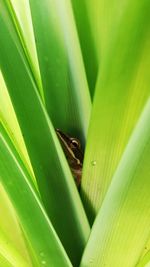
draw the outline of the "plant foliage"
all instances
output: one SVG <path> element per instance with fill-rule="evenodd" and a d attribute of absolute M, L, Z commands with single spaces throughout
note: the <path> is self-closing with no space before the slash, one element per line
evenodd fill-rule
<path fill-rule="evenodd" d="M 84 267 L 101 267 L 105 266 L 114 267 L 145 267 L 150 265 L 150 228 L 149 224 L 150 218 L 150 187 L 149 183 L 150 169 L 150 149 L 149 145 L 150 131 L 150 102 L 149 98 L 150 70 L 149 66 L 150 58 L 149 48 L 150 44 L 150 2 L 146 0 L 141 1 L 95 0 L 86 1 L 72 0 L 45 0 L 41 1 L 27 0 L 0 0 L 0 212 L 1 216 L 0 225 L 0 266 L 5 267 L 77 266 Z M 80 193 L 77 189 L 65 156 L 55 132 L 56 127 L 81 140 L 82 148 L 85 152 Z"/>

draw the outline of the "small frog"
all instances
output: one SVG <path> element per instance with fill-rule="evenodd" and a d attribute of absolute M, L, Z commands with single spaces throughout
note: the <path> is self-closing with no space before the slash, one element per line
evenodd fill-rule
<path fill-rule="evenodd" d="M 83 158 L 83 153 L 81 149 L 81 145 L 79 140 L 77 138 L 71 137 L 61 131 L 62 130 L 56 129 L 56 132 L 59 139 L 61 143 L 62 147 L 67 159 L 68 163 L 70 167 L 76 183 L 77 187 L 79 188 L 81 181 L 82 170 Z"/>

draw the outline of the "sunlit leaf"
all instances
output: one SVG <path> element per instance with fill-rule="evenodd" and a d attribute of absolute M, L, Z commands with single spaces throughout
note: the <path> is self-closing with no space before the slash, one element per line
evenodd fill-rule
<path fill-rule="evenodd" d="M 150 181 L 149 177 L 150 173 L 150 123 L 149 125 L 150 117 L 150 98 L 147 103 L 140 119 L 132 135 L 112 180 L 108 191 L 94 223 L 90 237 L 81 262 L 81 267 L 110 266 L 124 267 L 131 266 L 136 266 L 140 256 L 150 237 L 150 199 L 149 195 Z"/>
<path fill-rule="evenodd" d="M 25 142 L 41 195 L 44 204 L 50 218 L 66 250 L 72 261 L 78 263 L 89 235 L 89 225 L 78 193 L 70 171 L 52 125 L 45 110 L 29 70 L 28 69 L 28 65 L 24 59 L 24 56 L 20 52 L 17 45 L 11 37 L 11 33 L 4 22 L 2 9 L 0 19 L 0 26 L 1 30 L 0 41 L 0 64 L 7 88 L 12 101 Z M 11 57 L 6 51 L 11 50 Z M 16 72 L 19 77 L 19 79 L 16 79 Z"/>
<path fill-rule="evenodd" d="M 110 43 L 110 47 L 107 56 L 103 62 L 99 76 L 93 107 L 92 115 L 87 143 L 87 149 L 85 155 L 85 161 L 83 173 L 82 196 L 89 217 L 92 222 L 103 201 L 104 197 L 116 168 L 127 143 L 149 95 L 150 74 L 149 67 L 150 53 L 149 55 L 150 37 L 150 33 L 149 28 L 150 22 L 149 17 L 150 3 L 146 1 L 139 2 L 134 4 L 129 1 L 126 11 L 117 29 L 113 43 Z"/>
<path fill-rule="evenodd" d="M 41 266 L 44 262 L 51 266 L 67 266 L 71 266 L 71 264 L 46 214 L 36 190 L 32 184 L 29 180 L 21 167 L 9 145 L 10 141 L 1 125 L 0 130 L 0 178 L 1 182 L 9 197 L 16 212 L 22 231 L 27 243 L 30 248 L 30 253 L 32 257 L 33 264 L 36 264 L 36 266 Z M 3 238 L 2 247 L 0 250 L 5 249 L 8 253 L 7 258 L 11 257 L 11 260 L 14 266 L 12 258 L 16 261 L 20 262 L 20 266 L 27 266 L 27 264 L 23 263 L 21 256 L 15 249 L 10 242 L 6 241 L 6 238 Z M 2 231 L 0 231 L 0 235 L 2 238 Z M 19 266 L 18 262 L 15 266 Z"/>

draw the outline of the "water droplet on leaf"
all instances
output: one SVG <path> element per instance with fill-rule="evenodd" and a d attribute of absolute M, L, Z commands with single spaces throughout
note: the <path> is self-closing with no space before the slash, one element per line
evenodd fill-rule
<path fill-rule="evenodd" d="M 96 165 L 96 161 L 94 160 L 92 161 L 91 162 L 92 166 L 95 166 Z"/>

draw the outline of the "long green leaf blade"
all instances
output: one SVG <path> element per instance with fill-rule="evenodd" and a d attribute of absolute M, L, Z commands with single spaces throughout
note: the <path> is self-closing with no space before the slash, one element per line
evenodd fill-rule
<path fill-rule="evenodd" d="M 1 72 L 0 73 L 0 121 L 3 125 L 8 134 L 12 141 L 21 158 L 24 163 L 23 165 L 25 165 L 33 180 L 35 181 L 35 180 L 33 172 L 29 158 L 24 142 L 15 113 L 9 96 L 6 85 Z"/>
<path fill-rule="evenodd" d="M 79 42 L 75 26 L 71 4 L 69 0 L 55 1 L 51 1 L 47 0 L 43 1 L 38 1 L 30 0 L 31 12 L 32 16 L 38 56 L 46 103 L 46 107 L 53 123 L 56 128 L 60 128 L 67 132 L 73 133 L 85 140 L 86 135 L 89 122 L 91 103 L 89 91 L 84 68 L 83 61 L 80 49 Z M 56 112 L 56 107 L 59 107 L 59 112 Z"/>
<path fill-rule="evenodd" d="M 19 267 L 21 265 L 23 267 L 32 267 L 32 266 L 31 262 L 30 262 L 25 259 L 24 258 L 15 247 L 13 243 L 10 242 L 9 237 L 8 239 L 4 233 L 3 232 L 1 228 L 0 231 L 0 262 L 1 266 L 14 266 Z"/>
<path fill-rule="evenodd" d="M 92 229 L 91 235 L 88 243 L 80 266 L 83 267 L 107 266 L 112 267 L 116 266 L 119 267 L 135 267 L 150 236 L 150 199 L 149 195 L 150 181 L 149 177 L 150 169 L 150 122 L 150 98 L 145 107 L 141 117 L 128 144 L 121 160 L 112 180 L 111 184 L 105 198 Z"/>
<path fill-rule="evenodd" d="M 12 19 L 14 28 L 19 38 L 25 53 L 27 60 L 29 63 L 31 71 L 31 74 L 32 72 L 39 90 L 42 100 L 44 101 L 43 91 L 38 62 L 34 36 L 31 15 L 29 5 L 29 1 L 23 0 L 22 1 L 16 0 L 5 0 L 4 4 L 8 11 L 10 19 Z"/>
<path fill-rule="evenodd" d="M 28 250 L 24 240 L 24 237 L 22 235 L 22 231 L 18 222 L 18 219 L 16 218 L 16 214 L 11 202 L 2 185 L 2 183 L 0 183 L 0 233 L 1 237 L 0 246 L 0 254 L 3 255 L 2 259 L 4 258 L 9 259 L 9 255 L 7 258 L 7 254 L 11 253 L 13 255 L 18 254 L 20 259 L 22 257 L 23 261 L 27 263 L 25 264 L 30 267 L 32 266 L 32 264 Z M 2 265 L 1 260 L 0 262 L 0 266 L 4 266 L 6 265 Z M 4 242 L 4 247 L 3 244 L 3 240 Z M 11 260 L 10 265 L 12 262 Z M 19 257 L 14 257 L 17 258 Z M 19 263 L 20 265 L 20 260 Z"/>
<path fill-rule="evenodd" d="M 101 66 L 96 90 L 90 127 L 87 143 L 87 149 L 85 155 L 85 161 L 83 173 L 83 181 L 82 185 L 83 191 L 82 195 L 86 210 L 92 224 L 92 222 L 102 203 L 116 168 L 131 134 L 148 97 L 149 97 L 149 86 L 150 80 L 149 64 L 150 56 L 149 52 L 150 38 L 149 29 L 150 22 L 149 18 L 150 4 L 147 0 L 141 2 L 127 1 L 124 13 L 118 24 L 117 30 L 115 29 L 113 42 L 111 42 Z"/>
<path fill-rule="evenodd" d="M 87 219 L 84 211 L 70 171 L 55 133 L 47 114 L 41 101 L 29 71 L 23 54 L 17 49 L 18 47 L 12 38 L 3 18 L 3 11 L 1 8 L 0 25 L 1 30 L 0 41 L 0 64 L 15 111 L 21 128 L 32 165 L 43 201 L 49 216 L 55 229 L 74 264 L 78 263 L 87 240 L 90 231 Z M 7 51 L 11 51 L 11 58 L 8 54 Z M 16 79 L 16 73 L 19 78 Z"/>
<path fill-rule="evenodd" d="M 89 87 L 91 96 L 93 98 L 97 76 L 98 70 L 98 60 L 96 54 L 92 33 L 92 29 L 91 25 L 89 21 L 89 16 L 87 8 L 87 1 L 83 0 L 82 1 L 78 0 L 72 0 L 72 3 L 74 14 L 76 20 L 76 24 L 80 41 L 81 48 L 84 61 L 85 69 L 87 77 Z"/>
<path fill-rule="evenodd" d="M 71 266 L 71 264 L 47 216 L 42 205 L 38 196 L 34 188 L 27 178 L 9 146 L 9 140 L 1 125 L 0 130 L 0 172 L 1 182 L 5 189 L 16 211 L 18 219 L 25 236 L 30 245 L 32 258 L 35 258 L 34 262 L 35 266 L 42 266 L 44 263 L 48 266 Z M 21 260 L 20 262 L 20 266 L 25 266 Z M 14 248 L 12 246 L 12 251 L 13 253 Z"/>

